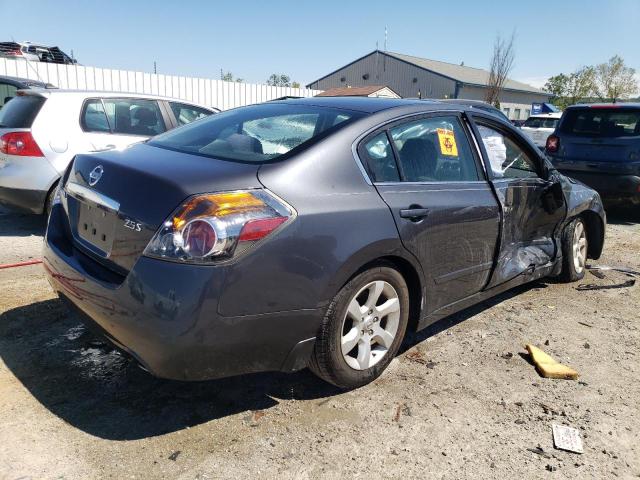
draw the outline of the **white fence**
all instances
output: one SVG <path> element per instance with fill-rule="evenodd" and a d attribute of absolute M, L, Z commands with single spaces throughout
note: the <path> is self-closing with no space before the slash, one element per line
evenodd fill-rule
<path fill-rule="evenodd" d="M 0 75 L 4 75 L 39 80 L 64 89 L 96 90 L 150 94 L 171 97 L 218 108 L 222 110 L 266 101 L 285 96 L 312 97 L 321 91 L 303 88 L 277 87 L 260 84 L 229 82 L 219 80 L 158 74 L 84 66 L 34 62 L 0 58 Z"/>

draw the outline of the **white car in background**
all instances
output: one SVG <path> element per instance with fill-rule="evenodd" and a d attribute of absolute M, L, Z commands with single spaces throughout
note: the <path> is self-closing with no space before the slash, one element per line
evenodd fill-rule
<path fill-rule="evenodd" d="M 58 181 L 75 154 L 114 149 L 122 149 L 179 126 L 215 113 L 219 110 L 176 99 L 139 94 L 49 89 L 20 90 L 0 111 L 0 205 L 14 211 L 37 214 L 48 213 Z"/>
<path fill-rule="evenodd" d="M 531 115 L 524 123 L 521 128 L 522 131 L 531 138 L 534 143 L 541 149 L 545 148 L 547 137 L 553 133 L 562 115 L 562 112 L 556 112 L 552 113 L 546 113 Z"/>

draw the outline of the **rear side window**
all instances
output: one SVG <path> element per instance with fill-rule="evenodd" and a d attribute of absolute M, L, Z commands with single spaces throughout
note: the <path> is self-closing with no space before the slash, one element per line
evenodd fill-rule
<path fill-rule="evenodd" d="M 583 109 L 568 109 L 564 114 L 564 118 L 561 125 L 561 132 L 580 136 L 599 137 L 627 137 L 640 135 L 640 109 L 604 108 L 587 108 Z"/>
<path fill-rule="evenodd" d="M 309 145 L 313 141 L 318 140 L 343 127 L 351 121 L 364 115 L 363 113 L 320 107 L 291 104 L 281 104 L 273 103 L 240 108 L 217 114 L 197 122 L 166 133 L 153 140 L 148 144 L 181 152 L 243 162 L 260 163 L 269 161 L 298 151 Z"/>
<path fill-rule="evenodd" d="M 16 96 L 17 87 L 13 85 L 6 83 L 0 82 L 0 109 L 12 98 Z"/>
<path fill-rule="evenodd" d="M 28 95 L 22 95 L 14 98 L 3 107 L 0 111 L 0 128 L 31 128 L 34 121 L 46 99 L 40 96 Z"/>
<path fill-rule="evenodd" d="M 389 142 L 386 132 L 381 132 L 365 142 L 362 149 L 374 181 L 379 182 L 398 182 L 400 178 L 392 148 Z"/>
<path fill-rule="evenodd" d="M 82 116 L 82 126 L 85 131 L 129 135 L 154 136 L 167 130 L 166 129 L 158 103 L 154 100 L 140 99 L 121 99 L 108 98 L 104 99 L 90 99 L 85 104 Z"/>
<path fill-rule="evenodd" d="M 212 112 L 208 111 L 208 110 L 189 105 L 173 102 L 169 102 L 172 110 L 176 119 L 178 126 L 185 125 L 199 119 L 209 116 Z"/>

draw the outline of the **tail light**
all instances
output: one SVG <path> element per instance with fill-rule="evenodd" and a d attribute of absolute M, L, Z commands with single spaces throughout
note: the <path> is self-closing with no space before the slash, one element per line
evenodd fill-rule
<path fill-rule="evenodd" d="M 547 138 L 546 143 L 546 151 L 550 153 L 556 153 L 559 149 L 560 144 L 560 140 L 558 136 L 554 135 L 551 135 Z"/>
<path fill-rule="evenodd" d="M 209 264 L 225 260 L 240 255 L 256 243 L 267 237 L 288 221 L 295 217 L 295 212 L 291 207 L 264 190 L 237 191 L 197 195 L 186 200 L 164 223 L 146 248 L 144 254 L 151 257 L 187 263 Z"/>
<path fill-rule="evenodd" d="M 10 50 L 4 53 L 4 55 L 11 56 L 22 56 L 22 53 L 20 49 L 16 49 L 14 50 Z"/>
<path fill-rule="evenodd" d="M 5 154 L 19 156 L 43 157 L 43 154 L 30 132 L 11 132 L 3 135 L 0 139 L 0 152 Z"/>

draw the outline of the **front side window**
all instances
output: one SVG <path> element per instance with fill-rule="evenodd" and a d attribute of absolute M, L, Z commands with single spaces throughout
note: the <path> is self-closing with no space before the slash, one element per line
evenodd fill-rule
<path fill-rule="evenodd" d="M 406 123 L 391 129 L 390 134 L 397 152 L 403 180 L 413 182 L 438 182 L 477 181 L 479 178 L 474 157 L 459 119 L 454 116 L 436 116 Z"/>
<path fill-rule="evenodd" d="M 263 163 L 301 150 L 314 141 L 324 137 L 343 127 L 352 121 L 363 116 L 364 113 L 313 106 L 272 103 L 240 108 L 210 116 L 202 120 L 168 132 L 150 141 L 150 145 L 177 151 L 235 161 Z"/>
<path fill-rule="evenodd" d="M 553 129 L 557 126 L 558 120 L 557 118 L 537 117 L 529 117 L 525 122 L 523 126 L 530 128 L 542 128 Z"/>
<path fill-rule="evenodd" d="M 517 144 L 509 137 L 499 131 L 484 125 L 479 125 L 478 127 L 488 158 L 494 178 L 532 178 L 539 177 L 535 161 Z"/>
<path fill-rule="evenodd" d="M 185 125 L 199 119 L 204 118 L 212 114 L 211 112 L 205 109 L 200 108 L 193 106 L 174 102 L 170 102 L 170 106 L 173 112 L 177 122 L 178 126 Z"/>

